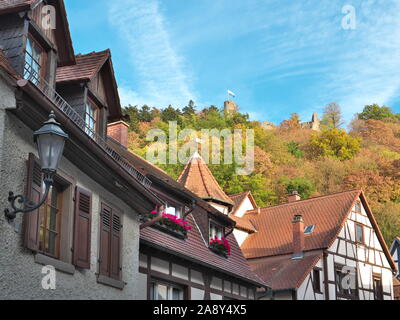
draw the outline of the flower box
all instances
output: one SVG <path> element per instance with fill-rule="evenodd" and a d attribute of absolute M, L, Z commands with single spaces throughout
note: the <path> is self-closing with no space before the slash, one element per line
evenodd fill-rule
<path fill-rule="evenodd" d="M 151 227 L 157 228 L 156 229 L 171 235 L 181 239 L 187 238 L 187 232 L 193 228 L 187 223 L 187 221 L 180 219 L 173 215 L 162 213 L 162 217 L 160 221 L 159 221 Z M 150 214 L 146 215 L 145 220 L 149 220 L 154 219 L 157 214 L 157 211 L 152 211 Z"/>
<path fill-rule="evenodd" d="M 218 254 L 226 258 L 229 256 L 230 256 L 230 245 L 228 241 L 228 240 L 223 237 L 221 238 L 214 238 L 210 240 L 210 242 L 209 246 L 210 250 L 217 254 Z"/>

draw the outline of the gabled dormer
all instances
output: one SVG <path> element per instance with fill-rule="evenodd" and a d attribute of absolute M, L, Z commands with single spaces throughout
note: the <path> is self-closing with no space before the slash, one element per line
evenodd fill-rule
<path fill-rule="evenodd" d="M 106 137 L 107 127 L 108 124 L 119 122 L 122 120 L 122 113 L 110 50 L 106 50 L 101 52 L 94 52 L 87 54 L 80 54 L 76 56 L 76 64 L 69 66 L 60 67 L 57 71 L 57 91 L 74 109 L 85 121 L 84 129 L 88 135 L 94 138 L 97 134 L 104 138 Z M 127 135 L 128 129 L 126 124 L 123 124 Z"/>
<path fill-rule="evenodd" d="M 17 1 L 2 1 L 0 4 L 0 47 L 10 62 L 13 68 L 22 76 L 42 88 L 49 87 L 54 89 L 56 70 L 57 66 L 64 66 L 73 64 L 75 60 L 64 3 L 62 0 L 50 0 L 46 1 L 40 0 L 21 0 Z"/>

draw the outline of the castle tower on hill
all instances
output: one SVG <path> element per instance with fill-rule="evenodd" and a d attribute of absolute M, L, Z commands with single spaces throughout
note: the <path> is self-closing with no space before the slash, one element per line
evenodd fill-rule
<path fill-rule="evenodd" d="M 301 124 L 301 127 L 305 129 L 311 129 L 315 131 L 320 131 L 320 126 L 321 122 L 319 118 L 318 117 L 318 113 L 314 112 L 312 116 L 312 118 L 310 122 L 305 122 Z"/>
<path fill-rule="evenodd" d="M 228 100 L 224 102 L 224 108 L 225 114 L 230 115 L 231 115 L 238 111 L 238 108 L 236 104 L 233 100 Z"/>

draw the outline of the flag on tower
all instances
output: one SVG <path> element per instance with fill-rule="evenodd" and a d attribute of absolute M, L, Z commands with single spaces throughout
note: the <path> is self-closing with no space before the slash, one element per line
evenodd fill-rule
<path fill-rule="evenodd" d="M 230 90 L 227 90 L 228 95 L 233 96 L 231 97 L 236 97 L 235 93 Z"/>

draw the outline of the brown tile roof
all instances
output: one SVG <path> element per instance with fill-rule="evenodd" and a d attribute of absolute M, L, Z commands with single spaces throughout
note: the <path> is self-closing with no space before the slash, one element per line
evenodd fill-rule
<path fill-rule="evenodd" d="M 321 250 L 317 251 L 305 252 L 303 259 L 292 259 L 292 255 L 284 255 L 252 260 L 249 261 L 251 269 L 261 277 L 265 281 L 268 286 L 274 290 L 296 289 L 302 284 L 306 277 L 322 256 L 323 252 Z"/>
<path fill-rule="evenodd" d="M 76 64 L 68 66 L 60 67 L 57 70 L 57 75 L 56 79 L 57 83 L 61 83 L 75 81 L 86 81 L 90 80 L 94 77 L 104 64 L 111 55 L 109 49 L 99 52 L 94 52 L 87 54 L 79 54 L 75 56 Z"/>
<path fill-rule="evenodd" d="M 358 197 L 361 199 L 390 264 L 392 268 L 396 268 L 375 219 L 361 190 L 353 190 L 320 197 L 303 200 L 271 207 L 261 208 L 259 214 L 255 211 L 247 213 L 245 217 L 250 218 L 258 232 L 250 235 L 242 245 L 242 249 L 247 259 L 292 254 L 292 220 L 294 215 L 299 213 L 303 215 L 305 225 L 316 225 L 312 234 L 305 237 L 305 251 L 317 250 L 329 248 L 333 243 L 343 226 L 350 211 Z"/>
<path fill-rule="evenodd" d="M 242 218 L 240 217 L 235 216 L 231 214 L 228 216 L 237 223 L 236 224 L 235 228 L 249 233 L 253 233 L 257 231 L 251 221 L 245 217 Z"/>
<path fill-rule="evenodd" d="M 178 180 L 182 185 L 200 197 L 207 200 L 211 199 L 219 201 L 225 204 L 233 205 L 233 201 L 228 197 L 219 185 L 215 178 L 201 156 L 196 153 L 191 159 L 185 167 Z"/>
<path fill-rule="evenodd" d="M 23 78 L 14 70 L 14 69 L 9 62 L 8 58 L 5 56 L 3 51 L 1 49 L 0 52 L 0 67 L 7 73 L 15 79 L 18 80 Z"/>
<path fill-rule="evenodd" d="M 181 240 L 150 227 L 143 229 L 140 234 L 141 241 L 162 250 L 195 262 L 208 267 L 255 284 L 259 286 L 265 286 L 264 281 L 259 278 L 255 273 L 251 271 L 250 267 L 247 261 L 244 257 L 232 233 L 227 238 L 231 246 L 231 254 L 229 258 L 222 257 L 210 251 L 196 224 L 192 214 L 186 219 L 194 229 L 188 232 L 188 236 L 186 240 Z"/>

